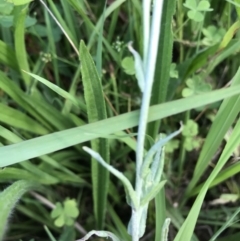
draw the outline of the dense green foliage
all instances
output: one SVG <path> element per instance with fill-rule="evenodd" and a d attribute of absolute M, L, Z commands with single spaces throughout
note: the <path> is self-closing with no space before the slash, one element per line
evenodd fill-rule
<path fill-rule="evenodd" d="M 110 232 L 92 231 L 85 240 L 93 234 L 114 239 L 128 241 L 132 240 L 127 228 L 131 215 L 130 206 L 141 209 L 140 225 L 145 229 L 144 220 L 148 217 L 144 236 L 145 240 L 204 241 L 228 241 L 240 239 L 238 218 L 240 198 L 239 180 L 240 164 L 239 160 L 240 146 L 240 71 L 239 66 L 240 36 L 238 31 L 240 27 L 240 1 L 198 0 L 165 0 L 160 28 L 161 32 L 156 53 L 156 66 L 148 116 L 141 116 L 147 84 L 143 79 L 149 77 L 152 64 L 146 45 L 155 37 L 147 27 L 154 17 L 150 18 L 143 3 L 150 1 L 131 0 L 99 1 L 65 0 L 47 0 L 45 5 L 43 1 L 17 0 L 10 1 L 0 0 L 0 168 L 0 188 L 0 240 L 71 241 L 79 239 L 92 230 L 106 230 Z M 140 151 L 137 144 L 139 117 L 149 122 L 143 137 L 144 148 Z M 181 120 L 184 126 L 178 131 Z M 159 149 L 167 141 L 165 149 Z M 142 197 L 138 197 L 139 185 Z M 131 221 L 129 227 L 131 233 L 132 225 Z M 139 156 L 143 163 L 138 162 Z M 134 190 L 135 178 L 137 183 Z"/>

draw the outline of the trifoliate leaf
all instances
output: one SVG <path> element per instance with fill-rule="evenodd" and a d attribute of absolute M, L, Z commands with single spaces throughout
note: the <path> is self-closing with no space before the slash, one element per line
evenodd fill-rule
<path fill-rule="evenodd" d="M 122 60 L 121 65 L 125 73 L 129 75 L 134 75 L 135 73 L 134 61 L 133 57 L 126 57 Z"/>
<path fill-rule="evenodd" d="M 77 204 L 75 200 L 69 200 L 69 199 L 65 201 L 64 204 L 64 210 L 65 214 L 66 214 L 70 217 L 75 218 L 79 215 L 79 211 L 77 207 Z"/>
<path fill-rule="evenodd" d="M 201 140 L 200 138 L 192 137 L 188 137 L 186 138 L 185 139 L 184 144 L 184 148 L 188 151 L 193 151 L 191 150 L 197 149 L 199 148 L 201 144 Z"/>
<path fill-rule="evenodd" d="M 186 82 L 187 87 L 183 89 L 182 94 L 183 97 L 186 97 L 191 96 L 197 94 L 205 93 L 211 91 L 211 85 L 207 83 L 206 83 L 202 80 L 200 76 L 194 76 L 193 78 L 189 78 Z"/>
<path fill-rule="evenodd" d="M 176 69 L 176 63 L 171 63 L 170 70 L 170 77 L 173 78 L 178 78 L 178 71 Z"/>
<path fill-rule="evenodd" d="M 197 135 L 198 133 L 198 124 L 194 121 L 190 119 L 189 119 L 185 125 L 184 126 L 182 133 L 183 136 L 188 137 L 192 137 Z"/>
<path fill-rule="evenodd" d="M 204 17 L 203 12 L 210 11 L 214 10 L 210 8 L 210 3 L 208 1 L 204 0 L 200 1 L 199 3 L 195 0 L 187 0 L 184 4 L 185 7 L 189 9 L 190 9 L 187 14 L 189 18 L 197 22 L 199 22 L 203 21 Z"/>

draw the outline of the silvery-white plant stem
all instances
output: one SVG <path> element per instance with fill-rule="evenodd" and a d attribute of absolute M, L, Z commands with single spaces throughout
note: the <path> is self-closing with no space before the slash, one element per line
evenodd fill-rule
<path fill-rule="evenodd" d="M 143 34 L 143 51 L 144 69 L 146 68 L 146 64 L 148 51 L 150 32 L 150 14 L 151 4 L 151 0 L 143 0 Z"/>
<path fill-rule="evenodd" d="M 155 68 L 158 49 L 158 45 L 160 33 L 161 15 L 162 17 L 163 0 L 155 0 L 153 3 L 153 14 L 151 24 L 151 29 L 147 51 L 147 56 L 143 56 L 148 59 L 142 61 L 147 64 L 145 69 L 144 67 L 144 71 L 145 87 L 143 93 L 142 103 L 141 106 L 139 123 L 137 144 L 136 159 L 136 186 L 135 186 L 138 199 L 139 203 L 141 198 L 142 190 L 141 167 L 143 162 L 144 146 L 145 136 L 146 131 L 149 108 L 151 95 L 152 91 L 152 87 L 154 79 Z M 139 235 L 140 229 L 139 224 L 140 224 L 139 220 L 141 217 L 141 208 L 138 210 L 133 210 L 132 217 L 132 241 L 139 241 Z M 144 2 L 143 7 L 147 4 L 147 0 L 143 0 Z M 144 14 L 145 9 L 143 9 L 143 15 L 145 18 L 145 12 Z M 145 19 L 143 19 L 143 26 L 145 23 Z M 151 3 L 151 0 L 148 0 L 148 3 Z M 147 13 L 150 14 L 150 12 Z"/>

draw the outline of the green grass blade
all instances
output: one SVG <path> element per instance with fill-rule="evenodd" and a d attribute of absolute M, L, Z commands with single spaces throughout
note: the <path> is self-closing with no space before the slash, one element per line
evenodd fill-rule
<path fill-rule="evenodd" d="M 18 62 L 19 68 L 28 72 L 30 72 L 27 56 L 27 54 L 25 44 L 25 20 L 27 15 L 28 9 L 28 5 L 22 5 L 20 6 L 16 6 L 14 9 L 14 15 L 15 29 L 14 33 L 15 45 L 16 57 Z M 26 89 L 27 91 L 30 85 L 31 81 L 31 80 L 30 76 L 23 72 L 21 72 L 23 80 L 24 80 Z"/>
<path fill-rule="evenodd" d="M 0 71 L 0 77 L 1 79 L 0 84 L 0 88 L 8 95 L 20 106 L 26 111 L 29 113 L 39 121 L 45 126 L 49 129 L 51 129 L 51 127 L 47 122 L 42 116 L 43 115 L 38 115 L 37 112 L 36 105 L 34 108 L 28 104 L 27 100 L 24 98 L 26 95 L 19 87 L 8 78 L 6 76 L 3 72 Z"/>
<path fill-rule="evenodd" d="M 75 39 L 71 31 L 65 21 L 62 17 L 62 16 L 58 9 L 52 0 L 48 0 L 48 2 L 52 10 L 54 15 L 57 19 L 59 22 L 61 26 L 69 37 L 73 43 L 76 48 L 77 45 L 77 39 Z"/>
<path fill-rule="evenodd" d="M 92 33 L 93 38 L 98 32 L 96 32 L 96 28 L 95 23 L 94 25 L 86 14 L 83 8 L 79 2 L 75 0 L 69 0 L 69 2 L 73 7 L 79 14 L 84 21 L 87 27 L 89 32 Z M 108 41 L 106 40 L 104 36 L 102 36 L 104 44 L 109 53 L 116 63 L 121 64 L 121 60 L 119 57 L 119 56 Z M 111 11 L 110 12 L 108 12 L 108 14 L 111 14 L 111 12 L 112 11 L 116 10 L 118 6 L 116 8 L 116 2 L 113 6 L 115 6 L 113 10 L 113 8 L 110 8 Z M 94 42 L 94 37 L 91 45 L 89 43 L 88 47 L 92 47 L 91 46 Z M 108 17 L 106 12 L 105 16 L 105 20 Z M 98 20 L 101 21 L 101 18 Z M 119 4 L 119 2 L 117 3 L 118 4 Z M 121 3 L 122 0 L 120 2 Z M 125 1 L 127 0 L 123 0 Z"/>
<path fill-rule="evenodd" d="M 112 204 L 108 203 L 108 210 L 110 217 L 115 225 L 116 229 L 117 228 L 119 235 L 119 237 L 126 241 L 131 241 L 131 237 L 128 233 L 126 227 L 123 223 L 122 221 L 117 214 L 114 209 L 111 205 Z"/>
<path fill-rule="evenodd" d="M 227 143 L 217 164 L 209 177 L 206 181 L 198 196 L 193 205 L 185 221 L 174 240 L 175 241 L 190 241 L 192 237 L 197 220 L 201 207 L 208 189 L 210 185 L 217 175 L 221 170 L 234 151 L 240 144 L 240 119 L 239 119 Z"/>
<path fill-rule="evenodd" d="M 17 168 L 8 167 L 3 169 L 0 172 L 0 182 L 7 182 L 10 180 L 21 180 L 32 181 L 38 183 L 40 183 L 46 185 L 51 185 L 56 184 L 60 181 L 59 180 L 48 175 L 47 174 L 47 179 L 46 176 L 40 176 L 30 172 L 28 170 L 24 170 L 19 168 Z"/>
<path fill-rule="evenodd" d="M 239 232 L 237 233 L 231 234 L 225 237 L 218 239 L 216 240 L 219 241 L 233 241 L 240 240 L 240 233 Z"/>
<path fill-rule="evenodd" d="M 6 189 L 0 193 L 0 211 L 1 215 L 0 230 L 0 240 L 2 240 L 4 236 L 6 229 L 9 217 L 11 214 L 18 201 L 24 193 L 34 188 L 36 188 L 36 184 L 29 182 L 23 181 L 19 181 L 14 183 Z"/>
<path fill-rule="evenodd" d="M 13 143 L 17 143 L 22 141 L 22 139 L 18 136 L 9 130 L 4 127 L 0 125 L 0 136 L 7 140 L 8 142 Z"/>
<path fill-rule="evenodd" d="M 31 76 L 35 79 L 42 83 L 55 92 L 59 95 L 66 99 L 67 99 L 71 100 L 74 105 L 78 107 L 78 103 L 77 99 L 66 91 L 61 88 L 58 86 L 43 78 L 37 75 L 24 71 L 26 73 Z"/>
<path fill-rule="evenodd" d="M 238 208 L 232 215 L 224 224 L 213 236 L 209 241 L 215 241 L 220 234 L 226 229 L 234 223 L 234 219 L 236 219 L 236 217 L 239 213 L 240 212 L 240 208 Z"/>
<path fill-rule="evenodd" d="M 101 24 L 101 26 L 98 39 L 97 43 L 97 47 L 96 62 L 96 66 L 98 73 L 101 78 L 102 74 L 102 61 L 103 45 L 102 47 L 103 39 L 103 34 L 105 18 L 106 4 L 104 6 L 103 16 Z"/>
<path fill-rule="evenodd" d="M 22 91 L 19 87 L 8 78 L 4 75 L 4 73 L 0 71 L 0 77 L 1 79 L 0 84 L 0 88 L 10 96 L 15 102 L 39 121 L 49 130 L 62 130 L 68 128 L 70 128 L 74 126 L 70 119 L 64 116 L 53 106 L 49 103 L 47 103 L 44 99 L 40 99 L 34 96 L 30 95 L 28 95 Z"/>
<path fill-rule="evenodd" d="M 50 17 L 46 9 L 44 9 L 44 13 L 45 19 L 47 30 L 47 35 L 50 48 L 51 49 L 51 53 L 53 56 L 57 56 L 56 50 L 56 46 L 54 40 L 54 36 L 52 23 L 50 19 Z M 53 68 L 55 81 L 58 86 L 60 86 L 60 80 L 59 71 L 58 60 L 54 57 L 52 58 L 52 62 Z"/>
<path fill-rule="evenodd" d="M 225 99 L 220 108 L 211 128 L 205 141 L 196 166 L 194 172 L 193 177 L 190 182 L 187 189 L 186 195 L 189 195 L 191 191 L 195 186 L 206 169 L 214 154 L 217 150 L 221 143 L 226 133 L 230 127 L 233 123 L 239 113 L 240 109 L 240 95 L 236 95 L 228 99 Z M 236 89 L 240 82 L 240 68 L 239 68 L 233 79 L 232 87 L 233 85 Z"/>
<path fill-rule="evenodd" d="M 49 133 L 49 131 L 40 124 L 25 114 L 21 112 L 6 105 L 0 103 L 0 110 L 1 108 L 0 117 L 0 122 L 7 124 L 13 127 L 19 128 L 23 130 L 25 130 L 32 133 L 40 135 L 44 135 Z"/>
<path fill-rule="evenodd" d="M 76 28 L 77 23 L 78 25 L 77 18 L 76 19 L 75 16 L 74 12 L 69 3 L 69 1 L 61 0 L 61 4 L 64 12 L 64 16 L 66 20 L 66 23 L 74 38 L 75 39 L 77 40 L 79 37 L 79 32 L 78 28 Z"/>
<path fill-rule="evenodd" d="M 230 178 L 231 178 L 235 175 L 240 172 L 240 162 L 236 162 L 219 173 L 218 175 L 211 184 L 209 188 L 213 187 L 225 181 Z M 191 196 L 193 196 L 199 193 L 202 188 L 204 184 L 204 183 L 201 184 L 197 186 L 197 187 L 193 189 L 190 195 Z"/>
<path fill-rule="evenodd" d="M 83 41 L 81 41 L 80 46 L 80 56 L 82 77 L 84 88 L 84 93 L 87 109 L 88 119 L 90 123 L 105 119 L 107 118 L 106 109 L 103 93 L 101 82 L 96 68 L 91 56 L 88 51 Z M 96 220 L 96 224 L 98 229 L 102 229 L 104 224 L 107 196 L 108 192 L 109 180 L 109 174 L 107 170 L 102 166 L 94 160 L 92 158 L 92 178 L 93 188 L 94 210 Z M 92 140 L 91 145 L 93 150 L 99 153 L 106 162 L 109 163 L 109 145 L 107 139 L 98 139 L 96 140 Z"/>
<path fill-rule="evenodd" d="M 0 63 L 1 63 L 10 67 L 14 69 L 15 70 L 19 70 L 17 61 L 15 52 L 14 52 L 12 48 L 11 48 L 4 42 L 0 40 Z"/>
<path fill-rule="evenodd" d="M 0 147 L 0 167 L 8 166 L 9 165 L 43 155 L 81 143 L 112 134 L 125 129 L 131 128 L 138 125 L 139 111 L 132 111 L 132 112 L 124 114 L 104 120 L 78 127 L 73 128 L 39 137 L 16 144 Z M 213 103 L 222 99 L 227 98 L 240 93 L 240 89 L 238 85 L 225 89 L 217 90 L 212 92 L 194 96 L 157 105 L 150 107 L 149 112 L 148 122 L 154 121 L 158 119 L 181 113 L 189 109 L 196 108 Z"/>
<path fill-rule="evenodd" d="M 123 4 L 126 0 L 117 0 L 113 2 L 103 13 L 101 17 L 98 21 L 93 32 L 92 33 L 89 40 L 88 47 L 91 48 L 94 42 L 96 34 L 100 34 L 100 30 L 102 23 L 103 20 L 101 19 L 105 19 L 104 20 L 110 16 L 112 12 Z"/>

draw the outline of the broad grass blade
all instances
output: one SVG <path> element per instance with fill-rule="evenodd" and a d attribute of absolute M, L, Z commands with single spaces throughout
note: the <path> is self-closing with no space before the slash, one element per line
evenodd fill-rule
<path fill-rule="evenodd" d="M 27 56 L 27 54 L 25 44 L 25 20 L 27 15 L 28 9 L 29 8 L 25 5 L 19 5 L 21 6 L 16 6 L 14 10 L 14 20 L 15 24 L 14 39 L 16 39 L 15 44 L 16 57 L 18 62 L 19 68 L 24 70 L 28 72 L 30 72 Z M 27 91 L 31 83 L 31 79 L 30 76 L 25 73 L 21 72 L 23 80 L 24 80 L 25 84 L 25 89 L 26 87 Z"/>
<path fill-rule="evenodd" d="M 100 137 L 104 137 L 122 130 L 137 126 L 139 115 L 139 111 L 135 111 L 124 114 L 104 120 L 82 126 L 69 129 L 39 137 L 19 143 L 7 146 L 0 147 L 0 167 L 6 166 L 36 157 L 57 151 L 71 146 L 95 139 Z M 227 98 L 240 93 L 240 89 L 238 85 L 226 89 L 218 90 L 203 94 L 181 99 L 150 107 L 149 113 L 148 122 L 163 118 L 183 112 L 189 109 L 196 108 Z"/>
<path fill-rule="evenodd" d="M 80 56 L 81 66 L 82 78 L 84 89 L 84 93 L 87 109 L 88 119 L 90 123 L 105 119 L 107 118 L 105 102 L 101 82 L 96 68 L 92 58 L 88 51 L 88 50 L 83 41 L 81 41 L 80 46 Z M 92 174 L 93 190 L 94 208 L 94 212 L 98 229 L 102 229 L 103 227 L 105 217 L 106 205 L 108 191 L 109 181 L 109 172 L 102 166 L 94 160 L 92 158 Z M 91 142 L 91 146 L 94 151 L 98 152 L 105 161 L 109 164 L 109 145 L 107 139 L 93 139 Z"/>
<path fill-rule="evenodd" d="M 206 169 L 213 156 L 216 152 L 220 145 L 224 137 L 224 136 L 235 120 L 240 110 L 240 95 L 237 95 L 230 98 L 224 100 L 213 123 L 206 139 L 196 166 L 194 172 L 193 177 L 190 182 L 186 193 L 187 197 L 191 192 L 195 186 Z M 240 83 L 240 67 L 237 72 L 232 81 L 232 87 L 239 88 L 237 87 Z"/>
<path fill-rule="evenodd" d="M 185 221 L 174 240 L 175 241 L 190 241 L 193 235 L 194 230 L 200 210 L 206 194 L 210 185 L 217 175 L 221 170 L 232 154 L 235 149 L 240 145 L 240 119 L 239 119 L 234 129 L 233 130 L 228 142 L 227 143 L 217 164 L 209 177 L 206 181 L 204 185 L 196 199 Z"/>
<path fill-rule="evenodd" d="M 0 63 L 1 63 L 10 67 L 18 71 L 18 64 L 16 59 L 16 55 L 12 48 L 11 48 L 4 42 L 0 40 Z"/>
<path fill-rule="evenodd" d="M 0 240 L 2 240 L 4 236 L 5 231 L 8 221 L 8 219 L 12 212 L 16 204 L 21 197 L 25 192 L 34 188 L 36 188 L 36 184 L 31 182 L 21 181 L 19 181 L 14 183 L 2 192 L 0 194 L 0 211 L 1 215 L 0 230 Z"/>

